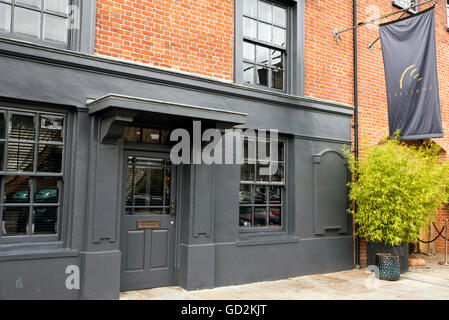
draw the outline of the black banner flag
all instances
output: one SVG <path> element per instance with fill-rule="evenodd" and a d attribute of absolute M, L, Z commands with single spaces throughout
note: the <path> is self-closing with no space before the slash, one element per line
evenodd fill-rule
<path fill-rule="evenodd" d="M 389 126 L 390 137 L 398 130 L 400 130 L 400 139 L 405 140 L 412 140 L 443 137 L 443 132 L 441 119 L 436 56 L 435 33 L 435 19 L 434 6 L 415 15 L 399 20 L 380 25 L 379 29 L 382 47 L 387 91 Z"/>

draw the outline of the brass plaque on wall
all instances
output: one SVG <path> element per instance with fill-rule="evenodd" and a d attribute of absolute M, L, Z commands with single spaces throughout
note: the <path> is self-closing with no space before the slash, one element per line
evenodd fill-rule
<path fill-rule="evenodd" d="M 159 220 L 153 220 L 151 221 L 137 221 L 136 224 L 136 228 L 139 229 L 157 229 L 161 228 L 161 221 Z"/>

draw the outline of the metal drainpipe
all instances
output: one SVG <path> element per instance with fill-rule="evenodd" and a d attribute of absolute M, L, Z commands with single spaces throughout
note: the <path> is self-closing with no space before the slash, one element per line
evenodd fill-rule
<path fill-rule="evenodd" d="M 353 57 L 354 79 L 354 139 L 355 157 L 358 161 L 359 155 L 359 151 L 358 128 L 358 49 L 357 32 L 357 28 L 354 28 L 353 33 Z M 360 270 L 360 239 L 358 235 L 356 235 L 356 268 Z M 357 25 L 357 0 L 353 0 L 353 26 Z M 358 233 L 358 225 L 356 222 L 355 227 L 355 232 Z M 355 204 L 355 212 L 357 212 L 357 204 Z"/>

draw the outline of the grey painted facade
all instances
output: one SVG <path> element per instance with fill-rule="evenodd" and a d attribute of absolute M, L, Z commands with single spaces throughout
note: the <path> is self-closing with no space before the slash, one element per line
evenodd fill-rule
<path fill-rule="evenodd" d="M 88 55 L 2 39 L 0 43 L 0 71 L 2 75 L 0 82 L 0 105 L 31 109 L 43 107 L 68 114 L 70 143 L 66 151 L 65 193 L 63 226 L 59 242 L 0 245 L 0 299 L 26 298 L 49 299 L 117 299 L 120 291 L 121 265 L 124 254 L 120 248 L 123 217 L 123 181 L 124 155 L 126 150 L 161 151 L 145 145 L 130 145 L 123 142 L 123 127 L 133 123 L 191 128 L 193 119 L 201 119 L 208 127 L 277 128 L 287 144 L 286 210 L 284 228 L 277 232 L 240 232 L 238 226 L 240 173 L 239 165 L 180 165 L 177 171 L 176 223 L 174 283 L 191 290 L 349 269 L 353 267 L 353 245 L 351 217 L 345 212 L 346 163 L 341 154 L 342 147 L 350 145 L 352 106 L 262 90 Z M 65 272 L 67 265 L 78 265 L 82 276 L 80 289 L 68 290 L 65 285 L 68 276 Z M 98 99 L 112 95 L 131 98 L 110 100 L 102 105 Z M 167 112 L 174 107 L 176 112 Z"/>

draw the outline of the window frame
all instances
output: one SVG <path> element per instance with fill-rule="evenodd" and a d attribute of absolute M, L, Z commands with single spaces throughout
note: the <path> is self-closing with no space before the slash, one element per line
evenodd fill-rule
<path fill-rule="evenodd" d="M 398 2 L 401 0 L 393 0 L 392 5 L 396 7 L 401 9 L 405 9 L 406 7 L 403 6 L 402 3 Z M 420 12 L 420 7 L 418 6 L 412 9 L 407 10 L 408 13 L 412 14 L 416 14 Z M 421 3 L 418 1 L 420 0 L 409 0 L 412 1 L 417 1 L 417 4 Z"/>
<path fill-rule="evenodd" d="M 244 0 L 235 0 L 235 20 L 234 69 L 234 82 L 238 84 L 267 91 L 282 93 L 300 96 L 304 95 L 304 0 L 262 0 L 265 2 L 284 7 L 287 11 L 286 24 L 286 39 L 287 45 L 285 49 L 272 44 L 271 45 L 257 39 L 247 38 L 243 36 L 243 4 Z M 265 47 L 285 50 L 284 71 L 284 79 L 283 90 L 272 88 L 254 83 L 245 83 L 243 79 L 243 65 L 245 62 L 243 58 L 243 43 L 244 39 L 250 43 L 259 44 Z"/>
<path fill-rule="evenodd" d="M 39 39 L 29 36 L 14 33 L 10 30 L 9 32 L 0 31 L 0 39 L 2 38 L 31 43 L 37 45 L 64 50 L 76 51 L 88 54 L 94 54 L 95 38 L 96 0 L 69 0 L 69 6 L 75 6 L 79 8 L 79 13 L 78 17 L 79 21 L 79 29 L 68 29 L 67 41 L 67 45 L 59 44 L 55 42 L 47 40 Z M 44 11 L 43 7 L 39 10 L 28 6 L 24 4 L 20 4 L 18 7 L 29 9 L 36 11 Z M 9 3 L 5 0 L 0 0 L 0 3 L 10 5 L 12 9 L 16 5 L 14 0 Z M 11 10 L 11 24 L 12 26 L 14 17 Z M 39 28 L 43 29 L 43 20 Z M 70 13 L 67 18 L 70 19 Z"/>
<path fill-rule="evenodd" d="M 67 233 L 67 226 L 69 207 L 69 202 L 67 190 L 70 186 L 70 180 L 68 176 L 68 172 L 71 164 L 68 155 L 72 143 L 69 133 L 72 128 L 72 115 L 66 111 L 52 109 L 43 107 L 35 108 L 31 106 L 19 106 L 6 103 L 0 103 L 0 111 L 8 115 L 6 119 L 5 133 L 9 131 L 10 113 L 22 114 L 27 113 L 33 113 L 35 118 L 39 120 L 40 115 L 47 115 L 60 116 L 64 118 L 63 140 L 60 144 L 56 143 L 47 143 L 62 146 L 61 173 L 38 172 L 36 166 L 38 156 L 35 151 L 33 157 L 33 172 L 8 172 L 7 167 L 7 143 L 10 141 L 8 133 L 2 141 L 5 145 L 2 156 L 5 161 L 4 166 L 0 172 L 0 195 L 2 204 L 0 206 L 0 227 L 3 220 L 3 207 L 25 207 L 30 209 L 29 219 L 32 219 L 32 212 L 34 208 L 34 199 L 31 198 L 32 191 L 35 187 L 32 181 L 39 177 L 55 177 L 60 178 L 59 200 L 58 203 L 44 203 L 38 206 L 44 207 L 49 206 L 58 208 L 57 219 L 57 234 L 33 235 L 29 234 L 25 235 L 9 236 L 3 237 L 1 229 L 0 232 L 0 245 L 6 245 L 23 246 L 33 246 L 43 244 L 52 246 L 57 245 L 61 245 L 65 242 L 64 238 Z M 27 204 L 13 203 L 3 204 L 4 188 L 4 183 L 1 183 L 7 176 L 25 176 L 30 177 L 30 200 Z M 35 140 L 29 142 L 34 144 L 34 151 L 40 143 L 37 135 L 38 131 L 39 122 L 35 124 Z M 32 220 L 28 220 L 28 225 L 32 224 Z"/>
<path fill-rule="evenodd" d="M 261 1 L 262 2 L 277 6 L 285 10 L 286 14 L 286 25 L 282 26 L 273 21 L 270 24 L 258 18 L 247 16 L 243 13 L 243 19 L 249 19 L 256 22 L 256 26 L 260 23 L 267 24 L 273 27 L 283 28 L 285 31 L 286 46 L 281 46 L 255 38 L 245 36 L 242 32 L 243 43 L 248 43 L 255 46 L 255 60 L 252 61 L 242 58 L 243 64 L 250 64 L 255 67 L 253 79 L 254 80 L 258 79 L 257 74 L 258 67 L 266 68 L 268 71 L 267 81 L 268 80 L 267 86 L 259 84 L 255 81 L 254 83 L 244 83 L 247 85 L 267 88 L 271 90 L 275 90 L 280 92 L 284 92 L 286 81 L 286 74 L 288 69 L 287 64 L 287 60 L 289 45 L 289 34 L 290 30 L 288 18 L 289 7 L 284 4 L 279 4 L 276 2 L 264 0 L 255 0 L 258 5 Z M 269 59 L 268 64 L 264 65 L 257 62 L 257 46 L 265 48 L 269 50 Z M 283 75 L 282 79 L 283 89 L 280 89 L 272 87 L 272 78 L 273 70 L 282 71 Z M 283 69 L 275 68 L 272 63 L 272 56 L 270 53 L 273 50 L 278 51 L 282 53 Z"/>
<path fill-rule="evenodd" d="M 250 235 L 258 234 L 265 235 L 272 235 L 288 232 L 288 213 L 285 211 L 289 209 L 288 198 L 289 190 L 288 167 L 288 139 L 283 137 L 278 137 L 278 141 L 284 143 L 284 159 L 282 163 L 284 166 L 284 182 L 264 182 L 256 181 L 257 169 L 255 164 L 254 173 L 254 181 L 249 181 L 241 180 L 241 169 L 243 164 L 239 166 L 240 177 L 239 184 L 239 195 L 241 185 L 250 185 L 255 187 L 257 186 L 264 185 L 269 187 L 273 186 L 277 186 L 281 187 L 281 205 L 276 207 L 281 207 L 281 225 L 274 227 L 244 227 L 240 226 L 240 207 L 249 207 L 253 208 L 258 207 L 266 207 L 268 211 L 270 206 L 268 199 L 268 203 L 263 205 L 259 205 L 252 202 L 252 203 L 245 205 L 246 204 L 241 205 L 238 199 L 237 227 L 240 234 L 245 235 L 245 234 Z M 255 189 L 252 193 L 252 199 L 255 194 Z"/>

